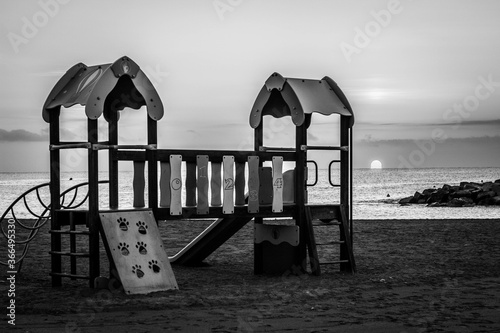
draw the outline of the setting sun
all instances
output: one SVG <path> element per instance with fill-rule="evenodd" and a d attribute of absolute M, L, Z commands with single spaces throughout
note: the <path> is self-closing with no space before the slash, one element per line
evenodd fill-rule
<path fill-rule="evenodd" d="M 373 160 L 371 163 L 371 169 L 382 169 L 382 163 L 378 160 Z"/>

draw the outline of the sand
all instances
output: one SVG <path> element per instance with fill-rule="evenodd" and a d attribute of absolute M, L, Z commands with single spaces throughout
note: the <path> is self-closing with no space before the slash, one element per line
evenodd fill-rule
<path fill-rule="evenodd" d="M 65 279 L 61 288 L 51 288 L 49 275 L 48 237 L 42 235 L 35 243 L 16 282 L 16 327 L 9 326 L 3 314 L 0 329 L 4 333 L 5 328 L 28 332 L 293 332 L 500 332 L 500 220 L 411 220 L 355 221 L 354 248 L 358 274 L 348 275 L 339 273 L 336 266 L 326 266 L 320 278 L 308 275 L 258 276 L 253 275 L 252 224 L 247 226 L 207 259 L 208 267 L 173 267 L 180 290 L 128 296 L 123 293 L 89 289 L 86 281 Z M 202 229 L 204 222 L 161 222 L 161 229 L 167 251 L 173 251 Z M 2 279 L 1 307 L 6 311 L 8 286 L 4 274 Z"/>

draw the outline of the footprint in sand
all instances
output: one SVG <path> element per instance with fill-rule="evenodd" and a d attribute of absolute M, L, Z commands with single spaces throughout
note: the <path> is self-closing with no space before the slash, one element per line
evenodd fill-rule
<path fill-rule="evenodd" d="M 138 227 L 138 231 L 139 233 L 144 235 L 147 234 L 147 230 L 148 226 L 142 221 L 140 221 L 136 223 L 137 227 Z"/>
<path fill-rule="evenodd" d="M 119 224 L 119 228 L 124 231 L 128 231 L 128 228 L 129 222 L 124 218 L 121 217 L 117 219 L 117 223 Z"/>
<path fill-rule="evenodd" d="M 158 273 L 160 272 L 160 268 L 158 264 L 157 260 L 153 260 L 149 261 L 149 268 L 153 270 L 154 273 Z"/>
<path fill-rule="evenodd" d="M 144 276 L 144 272 L 141 269 L 141 265 L 137 265 L 137 264 L 132 267 L 132 272 L 137 275 L 138 278 L 142 278 Z"/>
<path fill-rule="evenodd" d="M 147 246 L 148 245 L 143 242 L 137 242 L 136 247 L 138 250 L 140 254 L 145 255 L 147 254 L 147 250 L 146 248 Z"/>
<path fill-rule="evenodd" d="M 125 243 L 119 243 L 118 248 L 121 252 L 122 255 L 127 256 L 130 254 L 129 249 L 128 250 L 129 246 L 129 245 Z"/>

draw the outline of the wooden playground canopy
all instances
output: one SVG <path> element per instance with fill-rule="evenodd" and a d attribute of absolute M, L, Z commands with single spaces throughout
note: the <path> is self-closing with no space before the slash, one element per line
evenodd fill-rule
<path fill-rule="evenodd" d="M 109 157 L 109 210 L 119 210 L 118 161 L 132 161 L 134 165 L 134 208 L 150 208 L 157 220 L 191 218 L 216 218 L 227 219 L 223 225 L 232 230 L 224 235 L 213 235 L 203 254 L 197 253 L 185 261 L 202 260 L 251 219 L 258 223 L 263 223 L 263 219 L 273 217 L 292 217 L 301 229 L 298 262 L 306 261 L 306 245 L 310 253 L 316 251 L 310 224 L 306 215 L 321 216 L 323 210 L 331 212 L 326 218 L 345 218 L 350 236 L 346 243 L 352 243 L 352 130 L 354 115 L 346 97 L 334 81 L 327 76 L 320 80 L 287 78 L 275 72 L 268 78 L 258 95 L 250 113 L 249 122 L 254 131 L 254 150 L 248 151 L 177 149 L 158 149 L 157 144 L 157 121 L 163 117 L 163 104 L 154 86 L 137 64 L 128 57 L 122 57 L 111 64 L 89 66 L 79 63 L 68 70 L 51 91 L 43 107 L 42 118 L 50 124 L 50 143 L 52 262 L 53 285 L 61 285 L 61 277 L 75 277 L 77 272 L 63 273 L 61 266 L 61 238 L 63 225 L 85 224 L 89 229 L 89 277 L 91 285 L 100 272 L 99 263 L 99 219 L 98 152 L 107 149 Z M 311 208 L 307 207 L 307 153 L 311 150 L 339 150 L 340 159 L 332 161 L 340 164 L 340 184 L 329 184 L 340 188 L 340 204 Z M 60 149 L 88 149 L 88 163 L 89 201 L 87 210 L 69 211 L 62 209 L 59 203 L 60 187 Z M 125 108 L 140 109 L 144 105 L 147 110 L 147 145 L 120 145 L 118 141 L 119 112 Z M 312 146 L 307 144 L 307 131 L 314 112 L 325 115 L 338 114 L 340 118 L 339 146 Z M 264 133 L 263 118 L 266 114 L 277 118 L 289 115 L 296 127 L 295 148 L 266 147 L 263 143 Z M 68 108 L 76 103 L 86 107 L 88 140 L 84 142 L 61 141 L 59 119 L 61 106 Z M 108 124 L 108 141 L 98 141 L 98 118 L 103 114 Z M 295 162 L 295 169 L 288 172 L 281 171 L 284 161 Z M 186 181 L 181 180 L 180 167 L 182 162 L 186 163 Z M 354 271 L 353 257 L 340 265 Z M 148 204 L 144 202 L 145 182 L 144 171 L 148 174 L 147 180 Z M 181 191 L 183 185 L 186 191 L 185 206 L 182 206 Z M 265 161 L 272 162 L 272 168 L 262 166 Z M 248 165 L 248 181 L 245 180 L 245 165 Z M 210 162 L 211 176 L 205 173 Z"/>

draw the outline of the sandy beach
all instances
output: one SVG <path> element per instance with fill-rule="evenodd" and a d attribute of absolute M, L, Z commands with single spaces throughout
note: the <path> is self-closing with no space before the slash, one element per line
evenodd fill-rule
<path fill-rule="evenodd" d="M 282 276 L 254 276 L 253 271 L 253 227 L 250 223 L 206 260 L 207 267 L 173 267 L 180 290 L 130 296 L 117 291 L 89 289 L 86 281 L 65 279 L 61 288 L 51 288 L 49 275 L 50 263 L 48 255 L 49 239 L 45 232 L 35 241 L 16 281 L 16 326 L 8 325 L 6 315 L 2 316 L 1 329 L 24 332 L 262 332 L 499 332 L 500 326 L 500 220 L 355 220 L 354 248 L 358 274 L 346 275 L 339 273 L 337 266 L 325 266 L 320 277 L 286 274 Z M 203 222 L 160 222 L 160 228 L 167 252 L 174 251 L 203 228 Z M 7 280 L 3 274 L 1 299 L 4 312 L 7 301 Z M 106 271 L 107 264 L 103 262 L 101 270 Z"/>

